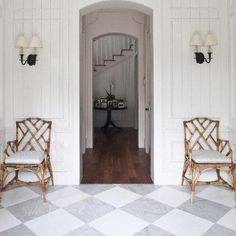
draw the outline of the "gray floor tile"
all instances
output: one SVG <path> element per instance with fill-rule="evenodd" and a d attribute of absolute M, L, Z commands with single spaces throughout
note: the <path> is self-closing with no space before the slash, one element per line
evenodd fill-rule
<path fill-rule="evenodd" d="M 145 197 L 145 195 L 159 188 L 159 186 L 148 184 L 127 184 L 123 185 L 118 185 L 120 187 L 144 196 L 120 208 L 130 214 L 149 222 L 152 223 L 171 211 L 173 208 L 154 200 Z M 87 224 L 88 223 L 113 211 L 117 209 L 116 208 L 99 200 L 95 197 L 91 197 L 73 204 L 64 209 Z M 178 208 L 193 215 L 209 220 L 215 223 L 226 214 L 229 210 L 236 207 L 236 204 L 231 208 L 217 203 L 210 200 L 200 198 L 196 196 L 194 201 L 191 205 L 190 201 L 185 202 L 180 206 Z M 23 222 L 25 222 L 41 216 L 57 209 L 51 202 L 44 203 L 41 197 L 37 197 L 37 198 L 26 201 L 7 208 L 13 215 Z M 117 185 L 101 184 L 83 184 L 85 185 L 72 186 L 90 195 L 94 195 L 110 189 L 117 186 Z M 203 236 L 236 236 L 236 232 L 217 224 L 214 224 Z M 23 224 L 0 233 L 0 236 L 36 236 Z M 63 236 L 104 236 L 89 225 L 85 225 Z M 134 236 L 168 236 L 172 235 L 164 230 L 153 225 L 149 225 Z M 190 193 L 189 186 L 185 185 L 186 186 L 167 186 L 169 187 L 183 192 Z M 51 187 L 50 185 L 49 192 L 52 192 L 66 187 L 68 186 L 61 186 Z M 199 193 L 210 186 L 202 185 L 204 186 L 198 186 L 196 192 Z M 41 190 L 37 187 L 27 187 L 31 190 L 41 195 Z M 0 209 L 3 208 L 0 204 Z"/>
<path fill-rule="evenodd" d="M 160 228 L 153 225 L 151 225 L 147 227 L 141 231 L 134 235 L 135 236 L 172 236 L 174 235 Z"/>
<path fill-rule="evenodd" d="M 236 232 L 222 226 L 216 224 L 212 226 L 204 235 L 205 236 L 236 236 Z"/>
<path fill-rule="evenodd" d="M 114 187 L 115 187 L 115 185 L 109 184 L 80 184 L 82 185 L 72 186 L 90 195 L 95 195 L 102 192 L 110 189 Z"/>
<path fill-rule="evenodd" d="M 65 208 L 68 212 L 79 218 L 81 220 L 87 223 L 100 217 L 106 214 L 115 209 L 114 207 L 107 204 L 95 198 L 91 197 L 89 198 L 84 200 L 77 203 L 73 204 L 68 207 Z"/>
<path fill-rule="evenodd" d="M 23 222 L 25 222 L 48 213 L 57 209 L 57 207 L 53 205 L 49 202 L 44 203 L 41 197 L 37 198 L 23 202 L 7 208 L 7 210 L 11 212 L 14 216 Z"/>
<path fill-rule="evenodd" d="M 145 195 L 150 193 L 154 191 L 160 187 L 160 186 L 155 185 L 151 184 L 123 184 L 125 185 L 120 185 L 120 187 L 121 187 L 134 192 L 141 195 Z"/>
<path fill-rule="evenodd" d="M 0 232 L 0 236 L 35 236 L 35 234 L 31 231 L 24 225 L 22 224 L 10 229 L 3 232 Z"/>
<path fill-rule="evenodd" d="M 59 185 L 53 186 L 49 185 L 47 191 L 47 193 L 53 192 L 60 189 L 67 187 L 69 186 Z M 41 195 L 42 195 L 42 191 L 41 188 L 40 188 L 37 186 L 28 186 L 28 188 L 36 193 L 40 194 Z"/>
<path fill-rule="evenodd" d="M 180 206 L 178 208 L 189 213 L 200 217 L 208 220 L 212 222 L 216 222 L 232 208 L 230 208 L 228 207 L 214 202 L 197 197 L 196 198 L 195 196 L 194 201 L 192 204 L 190 200 L 184 203 Z"/>
<path fill-rule="evenodd" d="M 142 219 L 151 223 L 155 221 L 161 217 L 162 216 L 166 214 L 173 209 L 172 207 L 168 206 L 153 200 L 143 197 L 121 208 L 123 210 Z"/>
<path fill-rule="evenodd" d="M 189 184 L 187 184 L 182 186 L 180 185 L 170 185 L 166 186 L 183 192 L 188 193 L 190 194 L 190 190 L 191 192 Z M 209 187 L 209 185 L 197 185 L 195 191 L 196 191 L 195 194 L 199 193 Z"/>
<path fill-rule="evenodd" d="M 104 235 L 93 228 L 87 225 L 84 226 L 77 229 L 72 232 L 69 233 L 63 236 L 104 236 Z"/>

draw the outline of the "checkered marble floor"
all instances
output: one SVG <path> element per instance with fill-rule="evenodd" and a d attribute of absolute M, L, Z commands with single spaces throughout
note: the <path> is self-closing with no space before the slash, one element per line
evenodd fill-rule
<path fill-rule="evenodd" d="M 38 188 L 30 187 L 23 187 L 12 189 L 4 193 L 2 202 L 0 206 L 0 235 L 3 236 L 58 236 L 62 235 L 67 236 L 140 236 L 176 235 L 185 236 L 211 235 L 218 236 L 236 235 L 236 205 L 234 201 L 233 192 L 227 189 L 221 187 L 203 186 L 197 188 L 195 202 L 191 204 L 189 198 L 189 190 L 187 186 L 166 186 L 144 185 L 81 185 L 77 186 L 60 186 L 50 187 L 48 195 L 48 203 L 43 202 Z"/>

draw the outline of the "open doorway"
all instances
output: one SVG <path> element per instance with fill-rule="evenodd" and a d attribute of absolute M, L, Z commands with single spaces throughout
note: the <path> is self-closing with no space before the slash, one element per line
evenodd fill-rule
<path fill-rule="evenodd" d="M 152 183 L 151 174 L 151 169 L 152 162 L 150 157 L 151 143 L 151 118 L 152 94 L 151 88 L 152 70 L 152 54 L 151 47 L 152 43 L 151 30 L 151 17 L 145 14 L 132 10 L 109 9 L 109 11 L 103 10 L 90 13 L 82 17 L 84 33 L 81 39 L 81 49 L 84 53 L 81 59 L 82 66 L 81 97 L 82 118 L 81 125 L 81 136 L 83 151 L 81 163 L 83 167 L 82 172 L 82 183 Z M 105 31 L 97 28 L 102 22 Z"/>

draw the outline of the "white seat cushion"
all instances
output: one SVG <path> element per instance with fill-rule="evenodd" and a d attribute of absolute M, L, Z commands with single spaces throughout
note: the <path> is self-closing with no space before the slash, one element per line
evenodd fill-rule
<path fill-rule="evenodd" d="M 217 151 L 207 150 L 195 150 L 193 151 L 192 152 L 192 160 L 197 163 L 208 163 L 212 164 L 221 163 L 231 163 L 231 159 L 228 157 L 224 155 Z"/>
<path fill-rule="evenodd" d="M 44 152 L 40 151 L 20 151 L 13 154 L 6 158 L 5 163 L 8 164 L 38 164 L 42 163 L 42 162 L 44 158 Z"/>

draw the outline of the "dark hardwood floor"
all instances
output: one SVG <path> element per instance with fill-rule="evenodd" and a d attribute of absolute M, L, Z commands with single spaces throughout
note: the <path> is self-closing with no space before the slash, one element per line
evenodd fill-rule
<path fill-rule="evenodd" d="M 109 128 L 105 134 L 101 129 L 97 128 L 94 131 L 94 149 L 87 150 L 83 158 L 83 176 L 82 183 L 102 183 L 106 184 L 111 183 L 152 183 L 150 176 L 150 157 L 145 153 L 144 149 L 138 149 L 137 142 L 138 144 L 138 136 L 137 131 L 131 128 L 125 128 L 118 130 L 119 129 Z"/>

